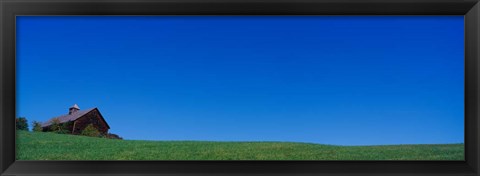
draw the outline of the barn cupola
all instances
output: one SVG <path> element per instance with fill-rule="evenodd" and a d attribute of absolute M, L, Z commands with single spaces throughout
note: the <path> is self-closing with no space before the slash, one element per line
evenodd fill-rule
<path fill-rule="evenodd" d="M 80 110 L 79 106 L 76 104 L 73 105 L 73 106 L 69 108 L 69 115 L 74 113 Z"/>

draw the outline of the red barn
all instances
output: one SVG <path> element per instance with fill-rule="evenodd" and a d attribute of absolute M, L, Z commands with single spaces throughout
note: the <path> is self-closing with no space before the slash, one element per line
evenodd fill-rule
<path fill-rule="evenodd" d="M 51 131 L 50 127 L 56 118 L 59 124 L 66 126 L 68 132 L 72 134 L 80 134 L 81 132 L 87 125 L 92 124 L 99 132 L 103 134 L 107 134 L 110 128 L 98 109 L 96 108 L 92 108 L 84 110 L 80 110 L 77 104 L 75 104 L 69 108 L 69 113 L 67 114 L 52 118 L 46 122 L 41 125 L 44 132 Z"/>

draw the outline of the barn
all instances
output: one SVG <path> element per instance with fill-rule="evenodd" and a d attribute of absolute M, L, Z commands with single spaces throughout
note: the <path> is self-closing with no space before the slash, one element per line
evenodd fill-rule
<path fill-rule="evenodd" d="M 102 134 L 107 134 L 110 128 L 108 124 L 101 114 L 97 107 L 84 110 L 80 110 L 79 105 L 75 104 L 69 108 L 68 114 L 66 114 L 56 117 L 54 117 L 49 120 L 41 125 L 43 132 L 51 131 L 51 126 L 56 120 L 60 125 L 65 125 L 68 132 L 72 134 L 80 134 L 83 129 L 88 125 L 91 124 Z"/>

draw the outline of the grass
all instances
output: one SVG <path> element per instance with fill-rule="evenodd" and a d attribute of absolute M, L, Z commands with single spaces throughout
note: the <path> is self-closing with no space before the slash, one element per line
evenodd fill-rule
<path fill-rule="evenodd" d="M 221 142 L 199 141 L 151 141 L 106 139 L 71 135 L 37 132 L 17 131 L 17 159 L 20 160 L 464 160 L 464 144 L 403 145 L 363 146 L 340 146 L 305 143 L 281 142 Z"/>

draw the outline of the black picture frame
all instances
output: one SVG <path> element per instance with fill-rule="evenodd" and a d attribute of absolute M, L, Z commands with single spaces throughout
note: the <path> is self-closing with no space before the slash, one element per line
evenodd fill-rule
<path fill-rule="evenodd" d="M 479 111 L 479 81 L 480 7 L 478 0 L 21 0 L 20 0 L 0 0 L 1 21 L 0 26 L 1 40 L 0 45 L 0 101 L 0 175 L 162 175 L 309 175 L 334 176 L 356 175 L 360 176 L 373 175 L 409 176 L 440 175 L 476 176 L 480 174 Z M 15 17 L 21 15 L 465 15 L 465 161 L 15 161 L 15 89 Z"/>

